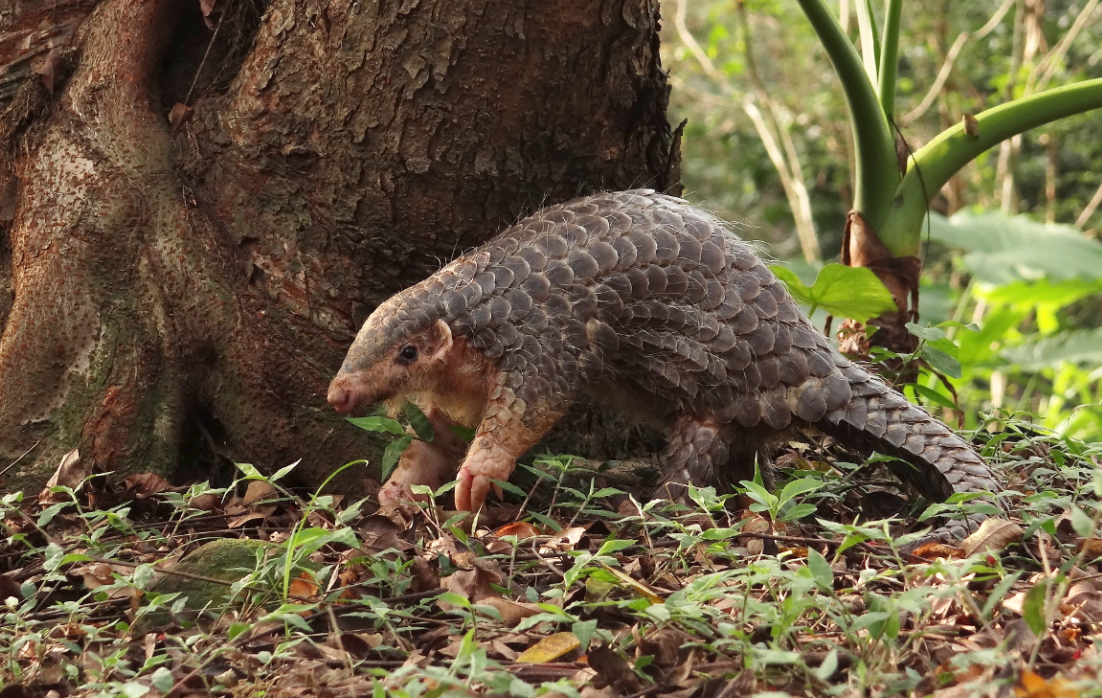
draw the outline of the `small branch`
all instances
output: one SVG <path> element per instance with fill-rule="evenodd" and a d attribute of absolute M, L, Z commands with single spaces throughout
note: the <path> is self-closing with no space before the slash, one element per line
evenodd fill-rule
<path fill-rule="evenodd" d="M 969 39 L 981 39 L 996 28 L 1014 4 L 1016 0 L 1004 0 L 1003 4 L 999 7 L 986 24 L 973 34 L 966 31 L 960 33 L 948 52 L 935 81 L 918 106 L 900 118 L 900 124 L 906 125 L 921 117 L 935 101 L 952 71 L 960 52 Z"/>
<path fill-rule="evenodd" d="M 678 0 L 674 15 L 674 24 L 680 38 L 708 76 L 726 85 L 726 76 L 720 71 L 716 67 L 697 42 L 685 23 L 687 4 L 686 0 Z"/>
<path fill-rule="evenodd" d="M 1075 227 L 1082 229 L 1098 207 L 1102 202 L 1102 184 L 1100 184 L 1094 195 L 1075 222 Z"/>
<path fill-rule="evenodd" d="M 1089 0 L 1072 25 L 1060 41 L 1037 65 L 1031 72 L 1027 84 L 1026 94 L 1030 94 L 1038 90 L 1042 90 L 1050 83 L 1074 40 L 1088 23 L 1095 11 L 1099 5 L 1099 0 Z"/>
<path fill-rule="evenodd" d="M 738 3 L 738 15 L 743 33 L 743 42 L 748 76 L 757 98 L 767 109 L 773 129 L 767 129 L 764 119 L 749 110 L 754 106 L 748 103 L 742 105 L 754 124 L 780 177 L 793 214 L 798 236 L 805 259 L 811 263 L 823 258 L 817 237 L 801 164 L 786 123 L 782 120 L 779 107 L 768 91 L 758 71 L 753 52 L 753 38 L 744 3 Z M 783 158 L 771 137 L 774 132 L 784 148 Z"/>
<path fill-rule="evenodd" d="M 811 207 L 802 180 L 797 188 L 797 181 L 789 171 L 783 155 L 757 106 L 748 100 L 743 105 L 743 109 L 754 125 L 770 160 L 777 172 L 790 203 L 797 226 L 797 231 L 806 261 L 816 261 L 822 257 L 813 228 L 807 234 L 800 220 Z"/>
<path fill-rule="evenodd" d="M 814 228 L 809 198 L 795 147 L 780 115 L 778 106 L 765 89 L 757 73 L 751 50 L 749 30 L 743 8 L 740 4 L 739 10 L 744 28 L 744 43 L 746 47 L 747 71 L 756 98 L 768 111 L 772 125 L 766 122 L 756 104 L 750 99 L 744 100 L 742 106 L 755 128 L 777 173 L 791 209 L 803 255 L 809 262 L 821 259 L 821 251 Z M 674 25 L 683 43 L 708 77 L 714 81 L 730 99 L 737 93 L 726 76 L 718 69 L 696 41 L 686 24 L 687 0 L 678 0 L 674 14 Z M 778 145 L 778 141 L 784 144 L 784 153 Z"/>
<path fill-rule="evenodd" d="M 904 125 L 909 124 L 923 115 L 935 101 L 951 72 L 959 53 L 967 42 L 969 36 L 969 32 L 962 32 L 956 39 L 948 52 L 939 72 L 933 84 L 917 107 L 901 117 L 900 122 Z M 1012 4 L 1014 0 L 1008 0 L 1007 6 Z"/>
<path fill-rule="evenodd" d="M 29 454 L 39 445 L 40 441 L 36 441 L 31 447 L 2 470 L 0 470 L 0 476 L 4 475 Z M 1102 192 L 1101 188 L 1099 192 Z"/>

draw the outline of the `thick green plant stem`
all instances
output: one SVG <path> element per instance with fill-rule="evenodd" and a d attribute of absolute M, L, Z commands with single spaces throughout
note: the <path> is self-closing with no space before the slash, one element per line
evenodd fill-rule
<path fill-rule="evenodd" d="M 872 0 L 858 0 L 855 4 L 855 10 L 858 21 L 858 29 L 862 60 L 869 81 L 874 84 L 878 82 L 878 65 L 880 53 L 879 37 L 876 35 L 874 14 L 872 6 Z"/>
<path fill-rule="evenodd" d="M 849 109 L 856 150 L 855 194 L 853 207 L 878 234 L 891 212 L 893 196 L 899 183 L 898 169 L 893 136 L 877 95 L 852 44 L 823 0 L 799 0 L 801 7 L 808 18 L 832 62 L 841 81 Z"/>
<path fill-rule="evenodd" d="M 898 47 L 899 31 L 902 0 L 886 0 L 885 7 L 885 21 L 882 35 L 878 73 L 878 88 L 881 107 L 883 112 L 889 120 L 889 125 L 894 116 L 895 107 L 896 83 L 898 69 Z"/>
<path fill-rule="evenodd" d="M 883 226 L 875 229 L 882 241 L 895 256 L 912 256 L 918 253 L 921 239 L 922 225 L 929 203 L 949 179 L 965 165 L 985 151 L 1004 140 L 1049 122 L 1102 107 L 1102 77 L 1056 88 L 986 110 L 975 117 L 974 127 L 966 131 L 964 122 L 944 131 L 915 153 L 905 176 L 898 186 L 891 211 Z"/>

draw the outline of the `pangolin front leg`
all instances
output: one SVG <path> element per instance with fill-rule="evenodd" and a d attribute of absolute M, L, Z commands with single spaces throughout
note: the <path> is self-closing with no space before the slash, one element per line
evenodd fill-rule
<path fill-rule="evenodd" d="M 492 487 L 501 496 L 501 489 L 492 480 L 507 481 L 514 470 L 517 458 L 533 447 L 564 414 L 566 407 L 562 402 L 539 398 L 524 400 L 523 379 L 518 373 L 501 372 L 467 455 L 458 473 L 455 491 L 455 502 L 457 510 L 474 511 L 481 507 Z"/>
<path fill-rule="evenodd" d="M 412 485 L 422 485 L 430 487 L 434 490 L 453 479 L 455 471 L 466 450 L 466 443 L 451 430 L 455 423 L 438 409 L 430 408 L 423 412 L 429 418 L 434 434 L 431 442 L 414 439 L 403 453 L 396 468 L 378 493 L 380 506 L 399 506 L 406 502 L 426 501 L 426 497 L 413 494 Z"/>

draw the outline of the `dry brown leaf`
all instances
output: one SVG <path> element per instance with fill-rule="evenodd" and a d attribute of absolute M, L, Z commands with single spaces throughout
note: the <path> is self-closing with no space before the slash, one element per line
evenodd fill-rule
<path fill-rule="evenodd" d="M 289 594 L 299 600 L 314 600 L 318 593 L 319 587 L 312 575 L 303 570 L 297 577 L 291 580 L 289 587 Z"/>
<path fill-rule="evenodd" d="M 1020 592 L 1004 599 L 1000 604 L 1003 609 L 1008 610 L 1020 616 L 1023 615 L 1024 601 L 1026 596 L 1026 592 Z"/>
<path fill-rule="evenodd" d="M 580 641 L 572 632 L 560 632 L 543 638 L 534 645 L 526 650 L 516 659 L 516 663 L 527 664 L 538 664 L 552 662 L 580 648 Z"/>
<path fill-rule="evenodd" d="M 193 116 L 194 109 L 182 103 L 178 103 L 174 104 L 168 115 L 168 121 L 173 128 L 177 129 Z"/>
<path fill-rule="evenodd" d="M 602 647 L 591 650 L 588 655 L 588 661 L 590 665 L 609 685 L 624 693 L 637 693 L 642 687 L 642 683 L 634 671 L 632 664 L 613 649 L 606 647 Z"/>
<path fill-rule="evenodd" d="M 537 605 L 513 601 L 502 597 L 487 597 L 477 601 L 479 605 L 491 606 L 499 612 L 505 625 L 510 627 L 515 625 L 525 618 L 538 614 L 542 611 Z"/>
<path fill-rule="evenodd" d="M 1019 678 L 1018 684 L 1014 688 L 1015 694 L 1021 698 L 1078 698 L 1079 693 L 1071 683 L 1059 676 L 1055 676 L 1050 679 L 1045 679 L 1029 669 L 1024 669 Z"/>
<path fill-rule="evenodd" d="M 584 538 L 589 526 L 574 526 L 564 530 L 539 548 L 542 554 L 554 554 L 560 552 L 574 551 L 583 538 Z"/>
<path fill-rule="evenodd" d="M 1088 579 L 1083 579 L 1072 584 L 1064 600 L 1059 607 L 1066 617 L 1073 617 L 1081 622 L 1092 624 L 1102 621 L 1102 596 L 1093 581 Z"/>
<path fill-rule="evenodd" d="M 247 487 L 243 502 L 246 505 L 251 506 L 259 502 L 277 499 L 281 496 L 279 492 L 273 485 L 266 481 L 262 480 L 252 480 Z"/>
<path fill-rule="evenodd" d="M 9 575 L 10 573 L 0 574 L 0 604 L 9 598 L 14 598 L 18 599 L 22 597 L 20 584 Z"/>
<path fill-rule="evenodd" d="M 240 528 L 253 521 L 267 521 L 273 511 L 269 510 L 266 512 L 256 512 L 248 513 L 244 515 L 236 517 L 232 517 L 228 520 L 227 524 L 230 529 Z"/>
<path fill-rule="evenodd" d="M 440 587 L 440 578 L 438 568 L 428 561 L 422 558 L 415 558 L 409 571 L 411 576 L 411 580 L 410 591 L 414 593 L 435 589 Z"/>
<path fill-rule="evenodd" d="M 514 662 L 520 654 L 499 639 L 495 639 L 490 642 L 490 647 L 492 651 L 497 657 L 506 661 Z"/>
<path fill-rule="evenodd" d="M 127 491 L 135 496 L 140 498 L 167 491 L 172 490 L 172 486 L 165 478 L 153 473 L 141 473 L 128 476 L 124 479 L 123 484 Z"/>
<path fill-rule="evenodd" d="M 1092 536 L 1080 542 L 1079 549 L 1086 560 L 1093 560 L 1102 557 L 1102 538 Z"/>
<path fill-rule="evenodd" d="M 471 569 L 459 570 L 449 576 L 442 579 L 440 583 L 442 589 L 461 595 L 473 602 L 479 603 L 488 598 L 500 598 L 501 594 L 493 587 L 502 585 L 503 576 L 494 561 L 475 558 Z M 452 607 L 448 604 L 438 601 L 438 605 L 448 611 Z"/>
<path fill-rule="evenodd" d="M 514 522 L 501 527 L 494 531 L 493 535 L 499 538 L 507 536 L 515 536 L 518 540 L 522 540 L 542 535 L 541 531 L 529 522 Z"/>
<path fill-rule="evenodd" d="M 221 510 L 222 505 L 220 497 L 211 493 L 205 493 L 191 499 L 188 503 L 189 507 L 196 509 L 214 512 Z"/>
<path fill-rule="evenodd" d="M 90 563 L 85 565 L 74 566 L 70 571 L 71 574 L 80 576 L 89 590 L 94 590 L 104 586 L 115 584 L 115 574 L 126 575 L 133 569 L 124 565 L 113 566 L 107 563 Z M 124 586 L 111 589 L 107 596 L 112 599 L 123 598 L 134 598 L 141 595 L 142 591 L 132 586 Z"/>
<path fill-rule="evenodd" d="M 961 548 L 947 544 L 932 542 L 921 545 L 912 552 L 913 555 L 929 560 L 935 560 L 940 558 L 949 559 L 962 559 L 966 556 Z"/>
<path fill-rule="evenodd" d="M 62 493 L 50 492 L 51 488 L 61 486 L 67 487 L 78 492 L 88 475 L 88 470 L 83 463 L 78 449 L 73 449 L 63 456 L 57 468 L 38 496 L 38 505 L 45 506 L 69 500 L 69 496 Z"/>
<path fill-rule="evenodd" d="M 986 552 L 997 553 L 1002 551 L 1010 544 L 1021 540 L 1024 532 L 1020 525 L 1010 521 L 993 517 L 984 520 L 977 531 L 969 536 L 959 545 L 966 557 L 976 552 Z"/>

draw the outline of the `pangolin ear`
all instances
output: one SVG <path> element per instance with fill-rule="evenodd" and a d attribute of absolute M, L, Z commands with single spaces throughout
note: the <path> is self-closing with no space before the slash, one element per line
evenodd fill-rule
<path fill-rule="evenodd" d="M 432 360 L 435 361 L 443 360 L 451 349 L 453 344 L 453 339 L 452 332 L 449 325 L 444 320 L 438 320 L 434 326 L 436 337 L 436 341 L 437 345 L 432 355 Z"/>

